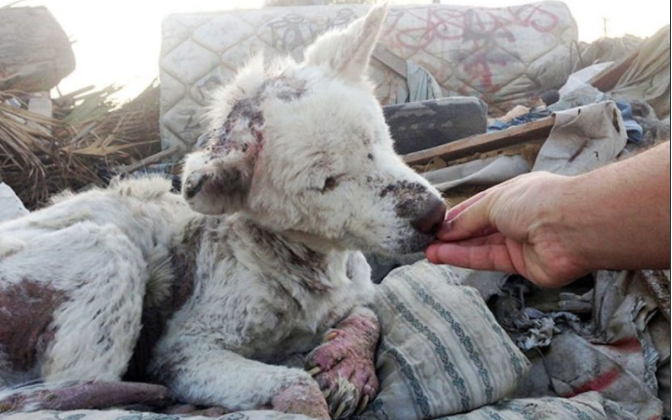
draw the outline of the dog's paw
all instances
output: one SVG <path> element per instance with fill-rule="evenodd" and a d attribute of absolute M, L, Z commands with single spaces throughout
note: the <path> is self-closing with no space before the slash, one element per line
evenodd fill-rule
<path fill-rule="evenodd" d="M 377 319 L 361 314 L 350 316 L 335 329 L 328 332 L 325 337 L 326 342 L 315 349 L 308 355 L 306 367 L 319 384 L 327 400 L 332 418 L 337 419 L 343 419 L 362 412 L 368 404 L 378 394 L 379 386 L 374 364 L 375 350 L 379 335 L 379 327 Z"/>
<path fill-rule="evenodd" d="M 327 403 L 322 393 L 314 381 L 308 381 L 306 382 L 300 382 L 289 386 L 285 388 L 272 398 L 271 405 L 274 410 L 286 413 L 297 414 L 301 414 L 309 417 L 321 419 L 330 419 Z"/>

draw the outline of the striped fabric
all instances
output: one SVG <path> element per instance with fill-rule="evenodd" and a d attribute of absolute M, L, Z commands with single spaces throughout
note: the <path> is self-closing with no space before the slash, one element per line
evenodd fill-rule
<path fill-rule="evenodd" d="M 457 277 L 449 267 L 435 266 L 422 261 L 412 265 L 398 268 L 388 275 L 378 288 L 375 308 L 381 321 L 382 337 L 378 352 L 377 367 L 382 390 L 370 409 L 362 417 L 408 420 L 428 419 L 469 411 L 498 401 L 516 389 L 519 379 L 528 371 L 529 363 L 497 323 L 477 291 L 473 288 L 456 286 Z"/>
<path fill-rule="evenodd" d="M 589 392 L 570 399 L 554 397 L 517 399 L 482 408 L 466 414 L 440 418 L 435 420 L 575 420 L 638 420 L 634 415 L 624 410 L 616 403 L 603 398 L 599 393 Z"/>
<path fill-rule="evenodd" d="M 599 393 L 591 392 L 569 399 L 553 397 L 520 399 L 508 401 L 481 408 L 466 414 L 438 418 L 435 420 L 638 420 L 635 416 L 625 411 L 616 403 L 605 399 Z M 251 411 L 231 413 L 215 419 L 201 416 L 185 417 L 181 416 L 155 413 L 145 413 L 116 410 L 103 411 L 89 410 L 77 410 L 66 412 L 45 411 L 33 413 L 24 413 L 9 415 L 5 417 L 0 416 L 4 420 L 310 420 L 308 417 L 284 414 L 270 411 Z M 389 418 L 398 418 L 394 416 Z"/>
<path fill-rule="evenodd" d="M 316 420 L 306 416 L 286 414 L 268 410 L 266 411 L 252 411 L 236 412 L 218 417 L 190 416 L 144 412 L 138 412 L 123 410 L 74 410 L 63 412 L 47 410 L 29 413 L 23 413 L 9 414 L 5 417 L 0 413 L 0 419 L 5 420 Z"/>

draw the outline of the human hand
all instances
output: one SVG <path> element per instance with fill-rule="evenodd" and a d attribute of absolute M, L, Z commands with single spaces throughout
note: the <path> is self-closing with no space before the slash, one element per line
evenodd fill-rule
<path fill-rule="evenodd" d="M 427 248 L 426 255 L 430 262 L 447 264 L 474 269 L 500 271 L 519 274 L 540 286 L 549 287 L 560 287 L 590 272 L 589 266 L 583 262 L 578 248 L 572 242 L 571 226 L 564 226 L 561 205 L 566 196 L 573 194 L 571 188 L 566 188 L 570 178 L 543 172 L 535 172 L 518 177 L 480 193 L 448 211 L 446 221 L 437 234 L 439 240 Z"/>

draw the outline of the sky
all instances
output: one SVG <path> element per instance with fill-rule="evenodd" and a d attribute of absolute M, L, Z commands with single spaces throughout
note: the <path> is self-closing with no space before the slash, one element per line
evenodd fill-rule
<path fill-rule="evenodd" d="M 64 94 L 92 84 L 100 88 L 113 83 L 125 87 L 117 94 L 122 101 L 134 97 L 158 77 L 158 65 L 161 37 L 161 22 L 165 16 L 175 13 L 195 12 L 255 8 L 260 7 L 264 0 L 166 0 L 158 1 L 136 0 L 26 0 L 18 2 L 15 6 L 46 6 L 57 19 L 72 42 L 77 64 L 76 70 L 59 84 L 60 91 Z M 670 2 L 666 0 L 638 0 L 634 2 L 617 1 L 565 0 L 577 23 L 579 30 L 579 40 L 590 42 L 604 36 L 604 19 L 607 19 L 607 33 L 611 38 L 630 34 L 642 37 L 650 36 L 663 26 L 670 23 Z M 442 0 L 443 4 L 501 7 L 527 3 L 523 0 Z M 430 3 L 430 0 L 390 0 L 391 4 Z M 0 7 L 12 3 L 17 0 L 0 0 Z"/>

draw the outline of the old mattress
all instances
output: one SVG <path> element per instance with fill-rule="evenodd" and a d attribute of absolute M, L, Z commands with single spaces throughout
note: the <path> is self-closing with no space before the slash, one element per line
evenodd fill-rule
<path fill-rule="evenodd" d="M 479 8 L 448 5 L 391 6 L 383 31 L 380 43 L 404 60 L 410 60 L 428 70 L 442 87 L 444 93 L 481 97 L 495 114 L 506 111 L 516 103 L 524 101 L 531 95 L 562 86 L 571 71 L 571 44 L 577 40 L 577 26 L 567 6 L 560 2 L 549 1 L 504 8 Z M 210 91 L 231 79 L 239 68 L 254 54 L 269 56 L 289 55 L 301 60 L 304 48 L 320 34 L 332 28 L 340 28 L 367 12 L 367 6 L 339 5 L 277 8 L 173 15 L 166 18 L 163 24 L 160 66 L 161 90 L 161 135 L 164 148 L 177 145 L 186 150 L 191 149 L 204 128 L 201 119 Z M 374 58 L 370 72 L 376 86 L 376 94 L 382 104 L 395 103 L 397 96 L 407 97 L 406 80 Z"/>

